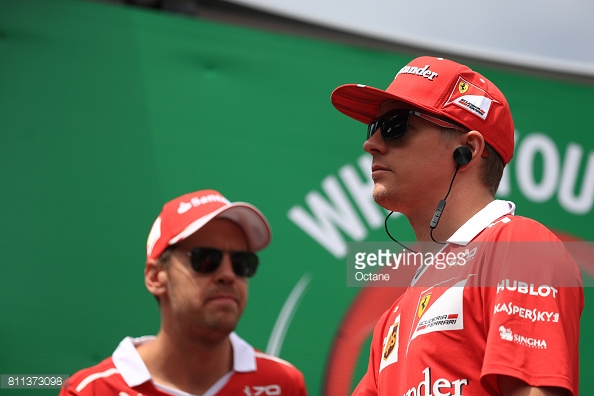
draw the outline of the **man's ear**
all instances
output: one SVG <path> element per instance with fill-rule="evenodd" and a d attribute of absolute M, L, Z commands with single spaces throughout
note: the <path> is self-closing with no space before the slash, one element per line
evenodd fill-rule
<path fill-rule="evenodd" d="M 460 135 L 463 140 L 460 145 L 467 147 L 472 153 L 472 158 L 469 163 L 460 167 L 460 171 L 463 171 L 468 168 L 478 163 L 477 158 L 481 157 L 485 148 L 485 143 L 483 135 L 479 131 L 473 130 L 461 135 Z"/>
<path fill-rule="evenodd" d="M 167 275 L 165 268 L 159 264 L 157 260 L 153 259 L 147 259 L 144 272 L 145 278 L 145 284 L 149 292 L 155 296 L 160 297 L 166 293 Z"/>

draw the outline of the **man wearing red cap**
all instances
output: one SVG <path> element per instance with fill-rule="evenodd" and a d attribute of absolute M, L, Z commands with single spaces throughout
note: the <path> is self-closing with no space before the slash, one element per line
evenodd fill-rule
<path fill-rule="evenodd" d="M 247 302 L 247 279 L 255 274 L 259 261 L 255 253 L 268 245 L 271 237 L 269 224 L 261 212 L 251 204 L 240 202 L 232 203 L 215 190 L 203 190 L 181 196 L 165 204 L 161 213 L 155 221 L 148 237 L 145 276 L 146 287 L 158 300 L 161 313 L 161 327 L 156 337 L 125 338 L 110 357 L 93 367 L 81 370 L 73 375 L 61 391 L 61 395 L 179 396 L 198 395 L 282 395 L 305 396 L 306 390 L 302 373 L 288 362 L 256 350 L 238 336 L 234 330 Z"/>
<path fill-rule="evenodd" d="M 341 112 L 368 125 L 367 139 L 362 148 L 372 156 L 373 199 L 385 209 L 403 213 L 410 222 L 418 241 L 415 246 L 403 246 L 403 254 L 423 259 L 408 288 L 380 318 L 374 330 L 368 369 L 355 390 L 354 395 L 454 396 L 469 395 L 577 395 L 579 372 L 579 322 L 584 303 L 581 277 L 578 267 L 558 238 L 540 223 L 514 214 L 515 206 L 512 202 L 496 200 L 495 196 L 505 165 L 512 159 L 514 147 L 514 125 L 507 100 L 498 88 L 485 77 L 463 65 L 442 58 L 419 57 L 400 69 L 386 90 L 352 84 L 340 86 L 331 95 L 332 104 Z M 433 265 L 439 256 L 441 266 Z"/>

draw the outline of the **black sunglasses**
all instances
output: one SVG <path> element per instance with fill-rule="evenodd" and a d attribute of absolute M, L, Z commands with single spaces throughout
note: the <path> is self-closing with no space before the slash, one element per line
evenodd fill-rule
<path fill-rule="evenodd" d="M 368 126 L 367 139 L 371 138 L 379 128 L 380 129 L 383 140 L 392 140 L 404 136 L 407 132 L 410 116 L 415 115 L 435 124 L 442 127 L 462 130 L 459 126 L 435 117 L 431 115 L 412 110 L 402 109 L 396 109 L 387 112 L 381 116 L 371 120 Z"/>
<path fill-rule="evenodd" d="M 236 275 L 242 277 L 252 277 L 256 272 L 259 262 L 259 258 L 255 253 L 243 251 L 224 251 L 214 248 L 197 247 L 186 253 L 190 258 L 191 265 L 194 271 L 205 274 L 215 272 L 222 262 L 224 253 L 229 253 L 233 270 Z"/>

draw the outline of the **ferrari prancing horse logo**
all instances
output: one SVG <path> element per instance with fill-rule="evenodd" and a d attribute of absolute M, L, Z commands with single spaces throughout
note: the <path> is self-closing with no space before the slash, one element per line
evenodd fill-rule
<path fill-rule="evenodd" d="M 458 86 L 459 92 L 462 94 L 464 94 L 469 88 L 468 84 L 464 81 L 460 81 L 459 85 Z"/>
<path fill-rule="evenodd" d="M 422 297 L 422 298 L 419 304 L 418 309 L 418 318 L 421 318 L 427 307 L 430 299 L 431 293 L 429 293 Z"/>

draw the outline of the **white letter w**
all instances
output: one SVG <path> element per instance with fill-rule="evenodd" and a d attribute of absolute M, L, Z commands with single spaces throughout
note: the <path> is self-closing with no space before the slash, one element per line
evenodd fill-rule
<path fill-rule="evenodd" d="M 322 182 L 322 187 L 329 199 L 330 203 L 316 191 L 312 191 L 307 194 L 305 199 L 314 217 L 300 206 L 293 206 L 288 213 L 288 218 L 336 257 L 341 258 L 346 255 L 347 247 L 345 242 L 337 227 L 341 229 L 355 241 L 363 240 L 367 235 L 367 231 L 348 198 L 337 180 L 334 176 L 328 176 Z"/>

